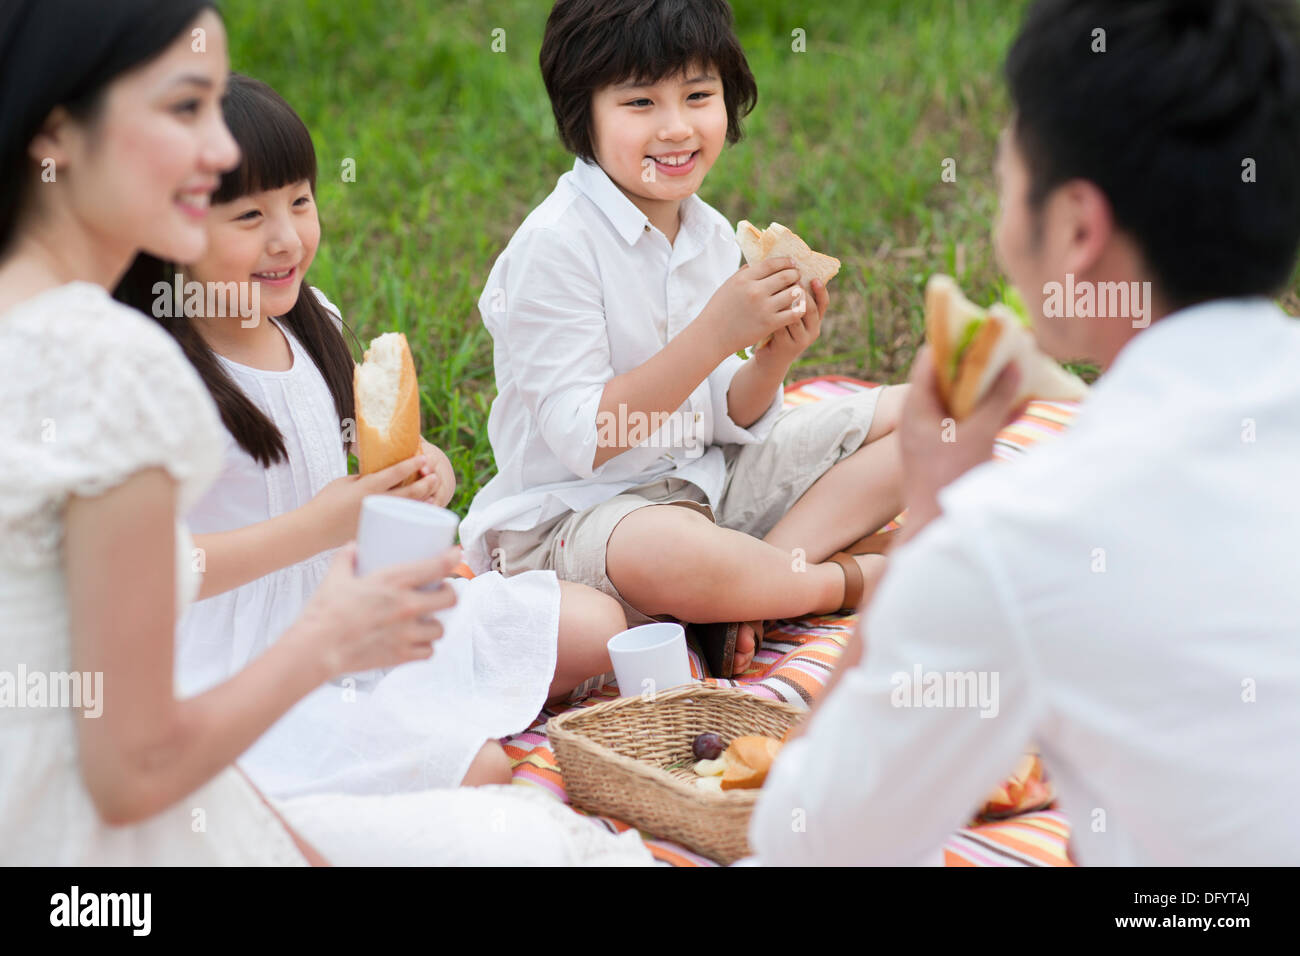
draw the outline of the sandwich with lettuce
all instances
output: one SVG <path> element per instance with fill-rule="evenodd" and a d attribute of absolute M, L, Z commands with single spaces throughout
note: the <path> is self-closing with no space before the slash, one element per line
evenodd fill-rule
<path fill-rule="evenodd" d="M 1015 361 L 1022 377 L 1016 403 L 1031 399 L 1054 401 L 1081 400 L 1087 396 L 1088 386 L 1039 349 L 1024 315 L 1024 304 L 1016 297 L 1019 313 L 1006 303 L 997 303 L 984 310 L 966 299 L 951 276 L 935 275 L 928 282 L 925 295 L 926 336 L 932 351 L 940 395 L 955 419 L 965 419 L 985 396 L 1004 367 Z"/>

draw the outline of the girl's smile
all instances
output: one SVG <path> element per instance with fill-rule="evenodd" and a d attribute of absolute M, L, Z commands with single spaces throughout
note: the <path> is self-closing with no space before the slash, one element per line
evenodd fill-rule
<path fill-rule="evenodd" d="M 298 277 L 298 266 L 296 265 L 287 269 L 272 271 L 253 273 L 252 278 L 263 284 L 278 287 L 282 287 L 292 284 Z"/>

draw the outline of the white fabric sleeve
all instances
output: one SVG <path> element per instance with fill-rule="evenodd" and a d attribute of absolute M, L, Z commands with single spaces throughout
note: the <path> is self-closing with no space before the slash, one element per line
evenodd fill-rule
<path fill-rule="evenodd" d="M 192 483 L 198 477 L 209 483 L 219 471 L 223 448 L 222 429 L 215 405 L 202 381 L 173 339 L 153 321 L 119 303 L 92 295 L 70 301 L 60 314 L 39 317 L 47 325 L 26 338 L 24 365 L 29 371 L 0 386 L 0 395 L 15 433 L 9 441 L 0 441 L 0 537 L 10 538 L 5 549 L 27 565 L 51 559 L 62 537 L 62 508 L 71 496 L 93 497 L 105 493 L 145 468 L 164 467 L 182 486 L 177 512 L 183 514 L 202 491 Z"/>
<path fill-rule="evenodd" d="M 941 517 L 895 554 L 866 619 L 864 659 L 843 678 L 813 717 L 808 732 L 781 751 L 751 820 L 750 843 L 765 865 L 908 865 L 937 860 L 946 837 L 966 823 L 988 793 L 1011 772 L 1030 739 L 1044 705 L 1015 622 L 1006 612 L 1008 590 L 986 557 L 973 546 L 971 532 Z M 935 678 L 946 684 L 954 674 L 952 689 L 929 697 Z M 959 682 L 966 701 L 955 694 Z"/>
<path fill-rule="evenodd" d="M 727 393 L 735 376 L 746 364 L 745 360 L 734 354 L 727 357 L 707 378 L 714 416 L 713 427 L 713 441 L 717 444 L 758 444 L 766 439 L 783 407 L 784 391 L 780 386 L 776 388 L 771 402 L 763 415 L 747 428 L 742 428 L 730 417 Z"/>
<path fill-rule="evenodd" d="M 573 249 L 560 234 L 538 228 L 522 238 L 506 278 L 504 330 L 511 372 L 522 400 L 539 425 L 542 437 L 560 462 L 579 478 L 590 478 L 603 472 L 606 466 L 593 470 L 598 438 L 597 415 L 606 383 L 615 376 L 611 360 L 601 281 L 590 258 Z"/>

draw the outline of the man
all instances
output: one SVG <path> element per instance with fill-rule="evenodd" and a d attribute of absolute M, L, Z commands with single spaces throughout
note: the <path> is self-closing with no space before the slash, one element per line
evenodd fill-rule
<path fill-rule="evenodd" d="M 962 825 L 1030 743 L 1037 743 L 1072 825 L 1071 856 L 1082 865 L 1296 863 L 1300 857 L 1300 609 L 1300 326 L 1270 302 L 1291 277 L 1300 243 L 1300 30 L 1295 0 L 1041 0 L 1032 7 L 1005 66 L 1015 112 L 998 150 L 1001 209 L 995 241 L 1004 270 L 1024 296 L 1041 346 L 1055 357 L 1092 359 L 1106 369 L 1067 435 L 1011 466 L 988 465 L 994 435 L 1014 411 L 1014 369 L 946 444 L 931 357 L 919 354 L 901 427 L 910 521 L 865 622 L 867 647 L 851 646 L 833 687 L 773 769 L 752 820 L 750 842 L 768 864 L 899 864 L 936 861 L 945 836 Z M 1130 283 L 1126 314 L 1097 316 L 1082 296 L 1120 299 L 1106 283 Z"/>

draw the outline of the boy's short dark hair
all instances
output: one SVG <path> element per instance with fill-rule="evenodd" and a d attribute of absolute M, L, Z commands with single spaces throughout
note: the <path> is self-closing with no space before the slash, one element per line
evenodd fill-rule
<path fill-rule="evenodd" d="M 564 146 L 581 158 L 594 162 L 591 115 L 592 93 L 606 86 L 627 81 L 654 83 L 702 64 L 711 64 L 719 71 L 728 118 L 727 142 L 734 144 L 743 136 L 740 119 L 751 111 L 757 100 L 757 86 L 735 33 L 732 10 L 725 0 L 557 0 L 548 19 L 539 57 L 541 70 Z"/>
<path fill-rule="evenodd" d="M 1300 13 L 1296 0 L 1039 0 L 1030 10 L 1005 65 L 1015 112 L 1013 132 L 1028 169 L 1030 206 L 1037 210 L 1054 189 L 1075 177 L 1093 182 L 1108 196 L 1117 225 L 1136 238 L 1160 292 L 1175 309 L 1216 298 L 1278 294 L 1295 266 L 1300 237 Z"/>

